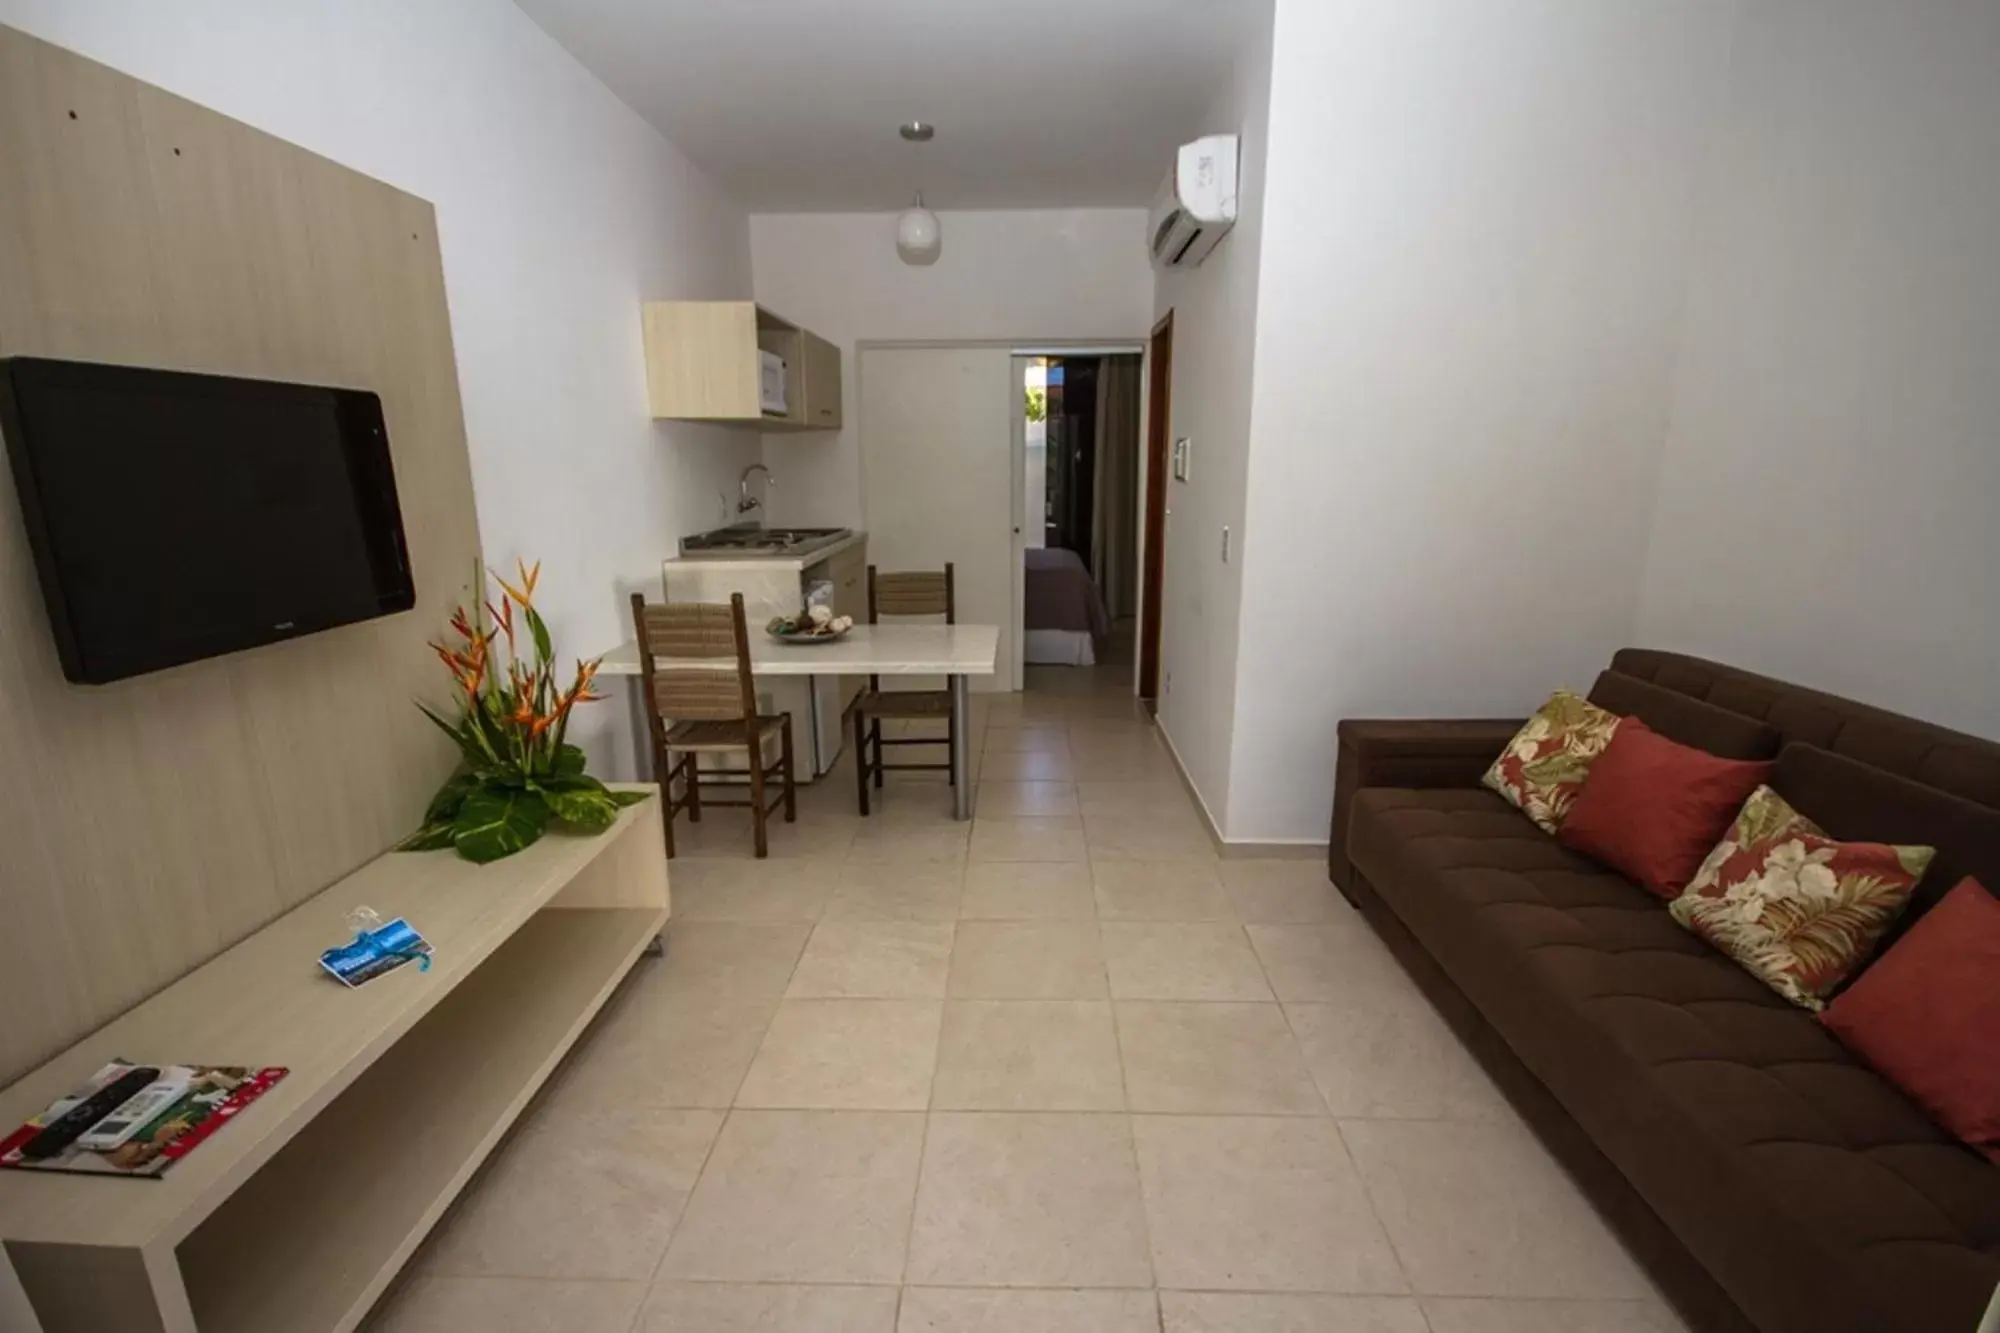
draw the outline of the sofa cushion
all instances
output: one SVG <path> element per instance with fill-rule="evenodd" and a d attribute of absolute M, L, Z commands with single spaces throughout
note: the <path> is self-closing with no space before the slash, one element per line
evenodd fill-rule
<path fill-rule="evenodd" d="M 1672 918 L 1729 956 L 1792 1002 L 1815 1011 L 1871 954 L 1877 941 L 1903 910 L 1936 853 L 1932 847 L 1833 840 L 1768 785 L 1753 793 L 1686 889 L 1670 906 Z"/>
<path fill-rule="evenodd" d="M 1639 717 L 1627 717 L 1595 764 L 1558 833 L 1559 841 L 1612 867 L 1663 899 L 1673 899 L 1688 885 L 1752 791 L 1769 778 L 1770 763 L 1723 759 L 1657 734 Z"/>
<path fill-rule="evenodd" d="M 1767 724 L 1610 668 L 1600 674 L 1589 695 L 1590 702 L 1622 716 L 1639 718 L 1662 736 L 1721 758 L 1762 761 L 1777 756 L 1783 740 L 1778 731 Z"/>
<path fill-rule="evenodd" d="M 1962 880 L 1931 912 L 1822 1014 L 1822 1021 L 1847 1046 L 1930 1111 L 1942 1126 L 1995 1162 L 2000 1164 L 2000 904 L 1976 880 Z"/>
<path fill-rule="evenodd" d="M 1482 783 L 1520 809 L 1539 827 L 1552 834 L 1560 825 L 1594 761 L 1609 742 L 1621 718 L 1566 690 L 1558 690 L 1533 714 L 1491 764 Z"/>
<path fill-rule="evenodd" d="M 1648 893 L 1542 834 L 1485 791 L 1365 789 L 1355 796 L 1349 846 L 1354 867 L 1759 1327 L 1785 1333 L 1867 1333 L 1973 1329 L 2000 1279 L 2000 1170 L 1950 1138 L 1898 1090 L 1851 1055 L 1820 1024 L 1677 926 Z"/>
<path fill-rule="evenodd" d="M 1975 877 L 1990 889 L 2000 885 L 2000 811 L 1814 746 L 1793 743 L 1782 751 L 1770 782 L 1787 801 L 1837 839 L 1885 843 L 1930 845 L 1938 853 L 1902 918 L 1883 941 L 1885 949 L 1961 879 Z"/>

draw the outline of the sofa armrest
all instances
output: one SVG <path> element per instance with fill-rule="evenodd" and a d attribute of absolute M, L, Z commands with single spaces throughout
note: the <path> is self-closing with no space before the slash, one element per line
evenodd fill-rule
<path fill-rule="evenodd" d="M 1493 761 L 1524 724 L 1525 719 L 1408 720 L 1348 719 L 1339 722 L 1336 780 L 1329 848 L 1329 873 L 1335 884 L 1350 895 L 1351 867 L 1346 853 L 1348 819 L 1354 794 L 1364 787 L 1447 788 L 1476 786 Z"/>

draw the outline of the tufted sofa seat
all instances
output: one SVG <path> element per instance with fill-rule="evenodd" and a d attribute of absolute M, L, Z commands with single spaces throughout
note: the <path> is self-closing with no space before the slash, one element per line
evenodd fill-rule
<path fill-rule="evenodd" d="M 1334 876 L 1401 954 L 1422 953 L 1418 980 L 1444 981 L 1582 1134 L 1726 1299 L 1690 1319 L 1699 1327 L 1753 1328 L 1771 1333 L 1975 1333 L 2000 1281 L 2000 1169 L 1945 1134 L 1895 1088 L 1850 1056 L 1821 1025 L 1676 925 L 1657 898 L 1552 839 L 1477 781 L 1512 729 L 1512 722 L 1343 723 L 1342 789 L 1334 839 Z M 1787 737 L 1764 718 L 1720 717 L 1618 680 L 1601 679 L 1592 697 L 1724 753 L 1783 747 L 1772 783 L 1838 836 L 1922 838 L 1938 846 L 1948 882 L 1928 885 L 1922 908 L 1963 872 L 2000 885 L 2000 815 L 1980 803 Z M 1949 751 L 1953 774 L 1979 774 L 2000 746 L 1945 732 L 1951 743 L 1903 746 L 1916 763 Z M 1871 738 L 1896 732 L 1871 710 Z M 1684 675 L 1713 684 L 1721 668 Z"/>

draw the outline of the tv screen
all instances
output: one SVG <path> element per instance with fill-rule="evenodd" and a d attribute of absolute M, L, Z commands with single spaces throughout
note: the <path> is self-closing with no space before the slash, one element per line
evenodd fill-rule
<path fill-rule="evenodd" d="M 63 673 L 72 682 L 98 684 L 410 609 L 414 590 L 379 397 L 371 392 L 19 357 L 0 361 L 0 422 Z"/>

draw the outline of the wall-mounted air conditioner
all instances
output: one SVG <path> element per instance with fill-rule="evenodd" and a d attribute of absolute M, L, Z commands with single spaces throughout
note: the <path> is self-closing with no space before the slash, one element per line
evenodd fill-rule
<path fill-rule="evenodd" d="M 1163 183 L 1150 212 L 1148 236 L 1151 256 L 1156 268 L 1200 264 L 1237 218 L 1237 135 L 1210 135 L 1178 147 L 1174 166 Z"/>

